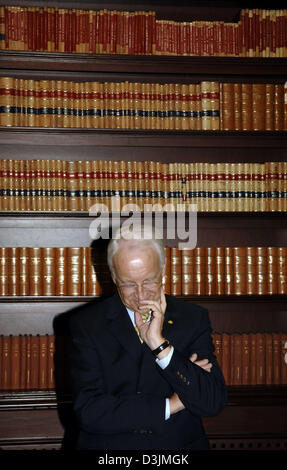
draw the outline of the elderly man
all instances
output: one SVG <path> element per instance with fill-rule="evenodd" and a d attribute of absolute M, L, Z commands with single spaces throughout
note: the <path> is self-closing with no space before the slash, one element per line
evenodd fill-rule
<path fill-rule="evenodd" d="M 215 416 L 226 404 L 226 389 L 223 377 L 214 355 L 208 312 L 201 307 L 164 294 L 162 280 L 165 261 L 165 254 L 162 241 L 155 238 L 150 239 L 127 239 L 121 232 L 121 238 L 111 240 L 108 247 L 108 262 L 112 277 L 117 289 L 116 294 L 97 303 L 90 302 L 71 318 L 71 373 L 74 395 L 74 406 L 79 428 L 78 449 L 208 449 L 209 445 L 201 421 L 201 416 Z"/>

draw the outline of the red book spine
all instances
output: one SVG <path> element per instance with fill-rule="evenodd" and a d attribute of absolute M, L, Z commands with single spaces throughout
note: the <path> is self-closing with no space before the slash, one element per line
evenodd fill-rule
<path fill-rule="evenodd" d="M 273 383 L 273 346 L 272 335 L 270 334 L 265 334 L 265 353 L 266 371 L 266 375 L 265 384 L 270 385 L 274 384 Z"/>
<path fill-rule="evenodd" d="M 274 333 L 273 335 L 272 333 L 273 345 L 273 384 L 278 386 L 281 382 L 280 371 L 281 360 L 280 362 L 280 334 L 278 333 Z"/>
<path fill-rule="evenodd" d="M 227 385 L 231 385 L 231 369 L 230 365 L 231 351 L 231 335 L 226 334 L 222 334 L 222 366 L 221 366 L 224 377 Z"/>
<path fill-rule="evenodd" d="M 105 9 L 104 8 L 103 21 L 103 52 L 106 53 L 108 52 L 108 46 L 109 40 L 108 40 L 110 32 L 109 29 L 109 12 Z"/>
<path fill-rule="evenodd" d="M 26 379 L 25 381 L 27 390 L 31 390 L 31 379 L 32 375 L 31 370 L 31 343 L 32 335 L 27 335 L 26 342 L 26 351 L 27 355 L 26 366 Z"/>
<path fill-rule="evenodd" d="M 251 355 L 250 346 L 250 335 L 246 334 L 242 334 L 242 385 L 249 385 L 250 383 L 250 365 L 251 367 L 250 359 Z"/>
<path fill-rule="evenodd" d="M 10 386 L 11 390 L 19 390 L 20 388 L 20 337 L 18 336 L 12 336 L 11 339 L 11 376 L 10 381 L 11 379 Z"/>
<path fill-rule="evenodd" d="M 54 366 L 55 343 L 55 338 L 53 335 L 49 335 L 48 338 L 48 344 L 47 348 L 48 358 L 47 362 L 48 366 L 47 387 L 49 389 L 54 389 L 55 387 Z"/>
<path fill-rule="evenodd" d="M 70 10 L 65 9 L 64 16 L 64 24 L 63 29 L 64 27 L 64 51 L 67 52 L 71 52 L 70 49 L 70 37 L 71 33 L 70 18 L 71 18 L 70 14 Z"/>
<path fill-rule="evenodd" d="M 232 335 L 232 353 L 231 360 L 232 380 L 232 385 L 241 385 L 242 383 L 242 338 L 240 334 L 236 334 Z"/>
<path fill-rule="evenodd" d="M 27 388 L 27 335 L 20 335 L 20 389 L 22 390 L 26 390 Z"/>
<path fill-rule="evenodd" d="M 76 10 L 74 9 L 73 8 L 70 12 L 70 52 L 75 53 L 76 51 Z"/>
<path fill-rule="evenodd" d="M 117 13 L 116 11 L 112 11 L 111 14 L 111 21 L 110 44 L 110 54 L 114 54 L 116 53 L 117 41 Z"/>
<path fill-rule="evenodd" d="M 12 339 L 11 341 L 12 336 L 3 336 L 2 339 L 2 354 L 1 375 L 1 384 L 2 390 L 8 390 L 10 389 L 11 379 L 11 346 Z"/>
<path fill-rule="evenodd" d="M 41 336 L 37 335 L 35 336 L 31 336 L 31 389 L 36 391 L 39 387 L 39 359 L 40 341 L 40 337 Z"/>
<path fill-rule="evenodd" d="M 280 350 L 281 356 L 281 362 L 280 360 L 281 368 L 281 378 L 280 383 L 284 385 L 287 385 L 287 333 L 283 333 L 279 336 L 281 336 L 281 352 Z"/>
<path fill-rule="evenodd" d="M 253 334 L 250 334 L 250 347 L 251 345 L 250 352 L 251 353 L 250 362 L 251 366 L 250 371 L 250 385 L 256 385 L 257 373 L 257 350 L 256 345 L 257 347 L 256 340 L 256 334 L 251 333 Z"/>
<path fill-rule="evenodd" d="M 44 335 L 39 337 L 39 386 L 39 390 L 46 390 L 48 387 L 47 378 L 48 380 L 48 335 Z"/>
<path fill-rule="evenodd" d="M 265 339 L 264 334 L 260 333 L 257 333 L 256 336 L 256 371 L 257 372 L 256 377 L 256 383 L 259 384 L 264 384 L 266 379 L 265 369 L 266 365 L 265 359 Z"/>

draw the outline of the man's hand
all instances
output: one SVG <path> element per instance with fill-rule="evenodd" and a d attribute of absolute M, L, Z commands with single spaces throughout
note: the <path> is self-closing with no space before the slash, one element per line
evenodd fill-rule
<path fill-rule="evenodd" d="M 136 325 L 140 333 L 141 338 L 147 345 L 152 351 L 162 344 L 165 340 L 162 335 L 162 329 L 164 320 L 164 316 L 166 308 L 166 300 L 163 288 L 162 287 L 160 299 L 158 301 L 154 300 L 144 300 L 140 303 L 139 310 L 135 312 L 135 319 Z M 145 323 L 142 319 L 142 314 L 150 309 L 154 310 L 153 311 L 152 317 L 151 321 Z M 160 359 L 167 355 L 170 350 L 170 346 L 157 357 Z"/>
<path fill-rule="evenodd" d="M 185 407 L 176 393 L 172 393 L 174 394 L 169 398 L 170 406 L 170 413 L 171 415 L 178 412 L 179 411 L 183 410 Z M 196 352 L 189 357 L 190 361 L 194 363 L 208 372 L 210 372 L 212 365 L 213 364 L 208 361 L 208 359 L 204 359 L 196 362 L 197 356 Z"/>
<path fill-rule="evenodd" d="M 212 363 L 209 362 L 208 359 L 203 359 L 199 361 L 196 361 L 197 357 L 197 355 L 195 352 L 189 359 L 194 363 L 202 368 L 207 371 L 210 372 L 210 371 L 212 367 Z"/>

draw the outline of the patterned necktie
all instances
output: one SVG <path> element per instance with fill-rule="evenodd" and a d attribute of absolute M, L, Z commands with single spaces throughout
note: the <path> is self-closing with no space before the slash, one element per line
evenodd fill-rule
<path fill-rule="evenodd" d="M 145 313 L 142 314 L 142 319 L 144 323 L 148 321 L 150 319 L 151 313 L 149 312 Z M 135 329 L 141 342 L 142 344 L 143 342 L 143 341 L 140 335 L 140 333 L 137 326 L 135 326 Z"/>

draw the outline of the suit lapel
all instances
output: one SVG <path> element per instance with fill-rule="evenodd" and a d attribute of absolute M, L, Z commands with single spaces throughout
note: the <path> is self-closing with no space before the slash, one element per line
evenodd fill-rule
<path fill-rule="evenodd" d="M 186 326 L 182 321 L 181 317 L 175 307 L 173 302 L 173 298 L 166 295 L 167 305 L 163 327 L 162 333 L 164 338 L 168 339 L 173 346 L 180 351 L 185 347 L 184 342 Z"/>
<path fill-rule="evenodd" d="M 142 345 L 136 332 L 130 319 L 129 315 L 118 294 L 113 297 L 114 302 L 112 308 L 107 312 L 107 316 L 109 320 L 108 328 L 115 338 L 120 342 L 123 347 L 131 356 L 137 360 L 139 360 L 141 356 L 142 352 Z"/>

